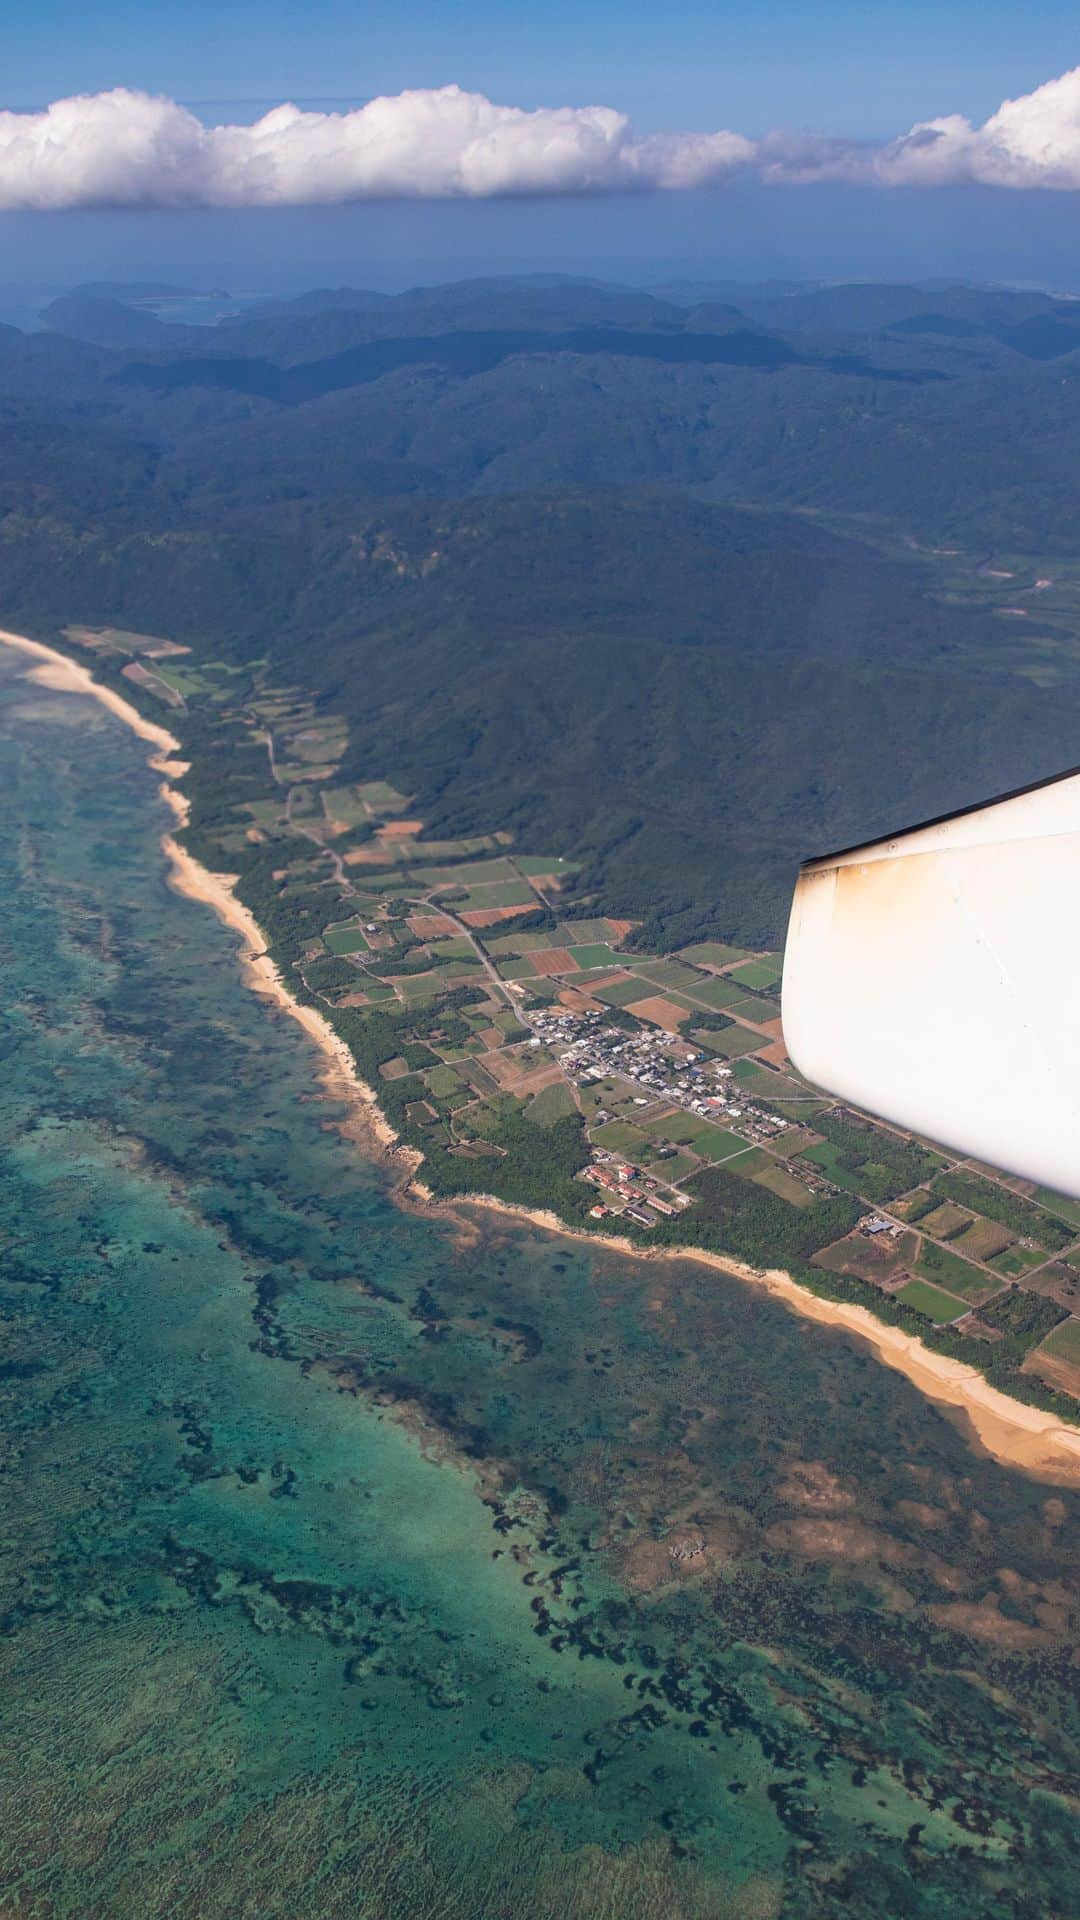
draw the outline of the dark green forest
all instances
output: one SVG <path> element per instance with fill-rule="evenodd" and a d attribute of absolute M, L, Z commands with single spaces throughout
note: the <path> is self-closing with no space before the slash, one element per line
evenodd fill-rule
<path fill-rule="evenodd" d="M 930 543 L 959 542 L 976 566 L 997 551 L 1070 554 L 1075 538 L 1080 398 L 1073 303 L 977 289 L 674 289 L 663 297 L 593 283 L 545 279 L 468 283 L 393 297 L 341 290 L 267 305 L 215 329 L 168 325 L 115 290 L 84 290 L 54 304 L 37 335 L 0 329 L 0 620 L 49 638 L 71 621 L 162 633 L 217 661 L 260 659 L 349 718 L 348 777 L 391 776 L 437 833 L 513 831 L 519 846 L 576 857 L 578 899 L 642 921 L 641 943 L 669 947 L 711 931 L 755 946 L 780 942 L 798 860 L 1041 777 L 1078 759 L 1072 697 L 1080 651 L 1057 617 L 1009 625 L 998 610 L 946 593 Z"/>

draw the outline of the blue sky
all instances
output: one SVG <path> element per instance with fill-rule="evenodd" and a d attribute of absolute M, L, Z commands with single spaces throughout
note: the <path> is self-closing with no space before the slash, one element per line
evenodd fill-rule
<path fill-rule="evenodd" d="M 901 131 L 914 120 L 952 110 L 981 120 L 1008 94 L 1023 93 L 1080 61 L 1080 25 L 1075 4 L 1046 0 L 1022 10 L 1011 0 L 926 0 L 888 5 L 879 0 L 759 0 L 735 5 L 729 0 L 560 0 L 526 7 L 517 0 L 368 0 L 364 5 L 332 0 L 141 0 L 8 0 L 2 104 L 30 108 L 69 92 L 95 91 L 119 84 L 167 93 L 186 102 L 221 102 L 225 111 L 282 100 L 362 99 L 376 93 L 454 81 L 518 105 L 602 102 L 626 109 L 645 128 L 731 125 L 755 135 L 779 124 L 875 138 Z"/>
<path fill-rule="evenodd" d="M 1080 22 L 1074 1 L 1044 0 L 1023 12 L 1012 0 L 952 0 L 886 5 L 880 0 L 742 0 L 556 0 L 525 7 L 517 0 L 369 0 L 185 0 L 9 0 L 2 105 L 29 114 L 71 93 L 92 94 L 119 86 L 172 96 L 209 123 L 250 121 L 282 99 L 326 108 L 354 106 L 377 94 L 456 83 L 513 107 L 608 105 L 630 114 L 635 135 L 730 128 L 755 140 L 774 129 L 880 143 L 929 118 L 959 113 L 978 126 L 1007 97 L 1024 96 L 1080 63 Z M 80 279 L 141 275 L 283 290 L 317 282 L 394 285 L 467 273 L 538 268 L 625 275 L 645 282 L 671 276 L 912 277 L 930 275 L 1040 282 L 1080 291 L 1076 192 L 1001 191 L 981 186 L 876 191 L 856 183 L 770 186 L 734 177 L 706 192 L 551 197 L 475 203 L 400 200 L 273 211 L 0 212 L 0 288 L 31 284 L 51 292 Z"/>

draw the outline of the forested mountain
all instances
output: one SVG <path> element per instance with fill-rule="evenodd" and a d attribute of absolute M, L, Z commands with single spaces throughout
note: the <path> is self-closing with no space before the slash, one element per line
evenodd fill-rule
<path fill-rule="evenodd" d="M 666 295 L 544 276 L 384 295 L 341 289 L 259 307 L 210 329 L 158 319 L 144 289 L 86 288 L 51 307 L 39 335 L 0 329 L 0 619 L 44 633 L 78 620 L 166 633 L 220 659 L 266 655 L 350 715 L 354 772 L 392 774 L 437 825 L 485 832 L 496 824 L 585 860 L 582 885 L 665 941 L 710 927 L 755 942 L 779 938 L 798 857 L 1044 774 L 1080 758 L 1071 707 L 1079 656 L 1061 619 L 945 593 L 940 568 L 911 545 L 963 544 L 974 568 L 993 551 L 1069 557 L 1077 542 L 1080 306 L 1044 295 L 961 288 L 673 289 Z"/>

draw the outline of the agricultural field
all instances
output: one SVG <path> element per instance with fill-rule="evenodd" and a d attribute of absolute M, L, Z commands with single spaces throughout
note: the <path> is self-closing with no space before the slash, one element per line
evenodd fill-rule
<path fill-rule="evenodd" d="M 1047 1336 L 1039 1346 L 1029 1352 L 1024 1363 L 1024 1370 L 1036 1373 L 1049 1384 L 1080 1398 L 1080 1319 L 1071 1318 L 1064 1321 Z"/>
<path fill-rule="evenodd" d="M 1080 1266 L 1063 1261 L 1048 1263 L 1027 1277 L 1025 1283 L 1031 1290 L 1055 1301 L 1069 1313 L 1080 1314 Z"/>
<path fill-rule="evenodd" d="M 779 982 L 782 970 L 779 964 L 770 959 L 754 960 L 733 969 L 729 977 L 743 987 L 753 990 L 771 987 Z"/>
<path fill-rule="evenodd" d="M 1075 1227 L 1078 1239 L 1080 1237 L 1080 1200 L 1060 1195 L 1044 1187 L 1035 1187 L 1030 1196 L 1057 1218 Z"/>
<path fill-rule="evenodd" d="M 749 958 L 745 950 L 717 941 L 705 941 L 681 950 L 677 957 L 694 965 L 720 969 L 728 966 L 737 961 Z"/>
<path fill-rule="evenodd" d="M 911 1278 L 911 1266 L 917 1246 L 914 1234 L 907 1232 L 895 1237 L 888 1234 L 870 1235 L 857 1230 L 841 1240 L 823 1249 L 813 1257 L 813 1265 L 835 1272 L 851 1274 L 879 1287 L 890 1288 L 900 1277 Z"/>
<path fill-rule="evenodd" d="M 322 939 L 331 954 L 340 955 L 370 951 L 369 943 L 360 927 L 354 924 L 326 928 Z"/>
<path fill-rule="evenodd" d="M 514 863 L 518 870 L 528 878 L 538 878 L 542 879 L 552 877 L 558 880 L 570 877 L 579 870 L 579 863 L 557 856 L 515 855 Z"/>
<path fill-rule="evenodd" d="M 954 1234 L 949 1244 L 958 1252 L 969 1258 L 985 1262 L 1004 1253 L 1012 1243 L 1012 1236 L 1009 1229 L 977 1216 L 965 1229 Z M 927 1230 L 927 1219 L 920 1224 Z"/>
<path fill-rule="evenodd" d="M 578 968 L 584 971 L 606 969 L 620 965 L 619 955 L 606 943 L 596 943 L 569 947 L 568 951 Z"/>
<path fill-rule="evenodd" d="M 982 1301 L 1000 1291 L 999 1285 L 992 1277 L 948 1249 L 924 1240 L 915 1267 L 916 1273 L 924 1280 L 944 1287 L 960 1299 L 972 1304 Z"/>
<path fill-rule="evenodd" d="M 705 1035 L 705 1043 L 716 1053 L 723 1058 L 734 1061 L 759 1050 L 763 1044 L 763 1036 L 736 1024 L 719 1032 L 708 1031 Z M 690 1025 L 692 1031 L 692 1015 Z"/>
<path fill-rule="evenodd" d="M 764 1025 L 778 1019 L 778 1010 L 773 1003 L 756 996 L 750 996 L 735 1001 L 723 1009 L 733 1018 L 759 1025 Z"/>
<path fill-rule="evenodd" d="M 973 1218 L 969 1212 L 950 1201 L 945 1201 L 926 1213 L 919 1222 L 921 1230 L 935 1239 L 948 1240 L 970 1226 Z"/>
<path fill-rule="evenodd" d="M 1043 1248 L 1027 1247 L 1017 1243 L 1010 1246 L 1003 1252 L 988 1259 L 987 1264 L 997 1273 L 1007 1278 L 1019 1279 L 1042 1266 L 1047 1257 Z"/>
<path fill-rule="evenodd" d="M 680 980 L 672 983 L 690 1000 L 706 1009 L 724 1012 L 735 1002 L 746 997 L 746 989 L 727 976 L 716 977 L 699 974 L 687 981 L 683 975 Z"/>
<path fill-rule="evenodd" d="M 804 1183 L 785 1167 L 775 1162 L 751 1173 L 753 1180 L 790 1204 L 799 1207 L 808 1207 L 813 1204 L 814 1196 Z M 740 1164 L 737 1170 L 744 1173 L 744 1167 Z"/>
<path fill-rule="evenodd" d="M 899 1288 L 896 1298 L 937 1324 L 946 1324 L 960 1317 L 966 1309 L 963 1302 L 923 1280 L 914 1280 Z"/>
<path fill-rule="evenodd" d="M 525 1118 L 545 1127 L 553 1126 L 558 1120 L 571 1117 L 578 1111 L 571 1089 L 560 1079 L 530 1098 L 525 1108 Z"/>

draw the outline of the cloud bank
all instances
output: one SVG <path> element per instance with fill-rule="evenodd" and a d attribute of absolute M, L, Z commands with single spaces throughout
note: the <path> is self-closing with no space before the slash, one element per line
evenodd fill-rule
<path fill-rule="evenodd" d="M 690 189 L 716 185 L 741 172 L 778 185 L 830 180 L 881 187 L 981 184 L 1007 188 L 1080 189 L 1080 67 L 1003 106 L 980 127 L 958 114 L 920 123 L 894 141 L 876 145 L 778 132 L 756 141 L 732 131 L 637 136 L 625 115 L 607 106 L 521 110 L 451 86 L 382 97 L 348 113 L 307 112 L 284 104 L 251 125 L 207 126 L 173 100 L 124 89 L 61 100 L 38 113 L 0 112 L 0 211 L 89 208 L 269 207 L 343 203 L 372 198 L 458 198 Z"/>

